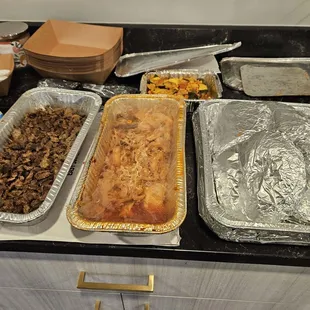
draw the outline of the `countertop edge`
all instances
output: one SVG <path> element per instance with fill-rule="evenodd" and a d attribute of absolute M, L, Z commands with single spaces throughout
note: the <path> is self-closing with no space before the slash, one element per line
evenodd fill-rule
<path fill-rule="evenodd" d="M 218 262 L 235 263 L 252 264 L 269 265 L 290 266 L 309 267 L 310 263 L 309 259 L 299 257 L 295 260 L 290 257 L 261 254 L 237 253 L 228 253 L 217 251 L 211 252 L 192 250 L 184 250 L 177 248 L 153 247 L 134 246 L 91 244 L 64 242 L 40 241 L 30 241 L 0 241 L 0 253 L 5 251 L 12 252 L 22 252 L 39 253 L 56 254 L 79 255 L 109 256 L 154 259 L 169 259 L 208 262 Z"/>

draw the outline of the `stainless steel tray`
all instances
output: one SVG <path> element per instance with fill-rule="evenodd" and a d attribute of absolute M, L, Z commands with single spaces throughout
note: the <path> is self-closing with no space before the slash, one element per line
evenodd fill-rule
<path fill-rule="evenodd" d="M 268 243 L 296 244 L 303 245 L 310 245 L 310 222 L 299 220 L 301 221 L 280 222 L 276 224 L 262 221 L 240 220 L 237 215 L 234 217 L 226 212 L 224 207 L 220 203 L 215 179 L 213 158 L 214 150 L 211 151 L 212 140 L 216 136 L 212 128 L 212 123 L 218 116 L 216 111 L 219 111 L 226 105 L 233 102 L 243 104 L 245 108 L 250 103 L 261 104 L 265 102 L 259 101 L 233 100 L 210 100 L 199 106 L 193 116 L 193 122 L 197 160 L 198 178 L 198 205 L 200 215 L 209 227 L 221 238 L 232 241 L 239 242 Z M 305 114 L 306 118 L 310 120 L 310 106 L 303 104 L 270 102 L 268 104 L 278 105 L 283 104 L 289 108 L 293 108 Z M 225 136 L 225 130 L 221 127 L 217 127 L 224 131 L 221 133 Z M 259 126 L 263 124 L 254 123 Z M 294 124 L 298 126 L 298 122 Z M 241 138 L 237 135 L 237 139 Z"/>
<path fill-rule="evenodd" d="M 309 75 L 310 71 L 310 58 L 256 58 L 234 57 L 227 58 L 223 58 L 220 63 L 221 70 L 222 74 L 223 83 L 229 87 L 243 92 L 243 87 L 241 73 L 241 67 L 245 65 L 254 65 L 266 67 L 270 68 L 274 67 L 289 68 L 299 68 L 305 70 Z"/>
<path fill-rule="evenodd" d="M 284 67 L 280 66 L 274 67 L 255 65 L 245 65 L 241 67 L 241 74 L 244 93 L 252 97 L 258 97 L 301 96 L 310 96 L 310 83 L 309 74 L 303 69 L 296 67 Z"/>
<path fill-rule="evenodd" d="M 87 117 L 63 164 L 58 173 L 45 199 L 39 208 L 28 214 L 19 214 L 0 212 L 0 221 L 4 222 L 19 223 L 26 223 L 38 219 L 47 213 L 51 207 L 81 146 L 91 125 L 99 110 L 102 101 L 99 96 L 90 92 L 40 87 L 28 91 L 21 96 L 0 121 L 0 150 L 10 135 L 13 127 L 18 125 L 26 113 L 47 106 L 71 107 L 86 114 Z"/>
<path fill-rule="evenodd" d="M 227 44 L 209 45 L 189 48 L 170 50 L 148 52 L 127 54 L 121 57 L 120 58 L 115 70 L 115 75 L 119 77 L 126 77 L 149 71 L 160 69 L 190 61 L 204 56 L 211 55 L 215 55 L 233 50 L 241 46 L 241 42 L 237 42 L 232 44 Z"/>

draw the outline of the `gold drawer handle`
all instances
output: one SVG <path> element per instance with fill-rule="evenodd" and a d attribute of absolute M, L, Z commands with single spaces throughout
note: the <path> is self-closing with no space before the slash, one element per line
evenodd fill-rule
<path fill-rule="evenodd" d="M 149 304 L 145 304 L 144 310 L 150 310 L 150 305 Z"/>
<path fill-rule="evenodd" d="M 154 290 L 154 275 L 149 275 L 148 278 L 148 285 L 121 284 L 91 282 L 85 282 L 85 278 L 86 272 L 82 270 L 79 274 L 78 282 L 77 284 L 77 288 L 82 289 L 103 290 L 125 291 L 144 292 L 153 292 Z"/>
<path fill-rule="evenodd" d="M 97 300 L 95 304 L 95 310 L 100 310 L 101 301 Z"/>

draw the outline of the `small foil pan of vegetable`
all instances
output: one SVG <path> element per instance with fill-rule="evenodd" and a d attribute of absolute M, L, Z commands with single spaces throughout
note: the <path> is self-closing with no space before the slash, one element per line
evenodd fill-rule
<path fill-rule="evenodd" d="M 193 122 L 198 172 L 198 185 L 199 213 L 208 226 L 220 237 L 227 240 L 239 242 L 274 243 L 310 245 L 310 239 L 310 107 L 306 104 L 237 100 L 209 100 L 206 104 L 200 105 L 193 115 Z"/>
<path fill-rule="evenodd" d="M 180 97 L 160 95 L 120 95 L 112 98 L 106 103 L 97 140 L 90 152 L 78 181 L 67 210 L 68 221 L 75 227 L 82 230 L 97 231 L 109 231 L 127 233 L 165 233 L 180 227 L 186 215 L 186 207 L 185 140 L 186 109 L 184 100 Z"/>
<path fill-rule="evenodd" d="M 150 94 L 161 94 L 182 96 L 188 103 L 189 101 L 214 99 L 222 97 L 222 87 L 218 77 L 213 71 L 203 71 L 182 69 L 184 70 L 165 70 L 150 72 L 143 75 L 141 80 L 140 87 L 141 93 Z"/>
<path fill-rule="evenodd" d="M 101 98 L 97 95 L 89 92 L 42 87 L 33 89 L 24 93 L 4 116 L 0 123 L 0 221 L 15 223 L 33 223 L 43 219 L 47 214 L 53 203 L 79 150 L 88 131 L 101 105 Z"/>

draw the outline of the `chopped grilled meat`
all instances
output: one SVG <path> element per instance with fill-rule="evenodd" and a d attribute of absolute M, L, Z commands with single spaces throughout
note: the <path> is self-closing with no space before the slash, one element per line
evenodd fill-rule
<path fill-rule="evenodd" d="M 18 127 L 14 128 L 7 142 L 0 152 L 0 212 L 20 213 L 23 214 L 29 213 L 37 209 L 44 200 L 64 160 L 85 120 L 85 116 L 79 114 L 71 108 L 53 108 L 49 106 L 43 109 L 39 109 L 25 115 Z"/>

